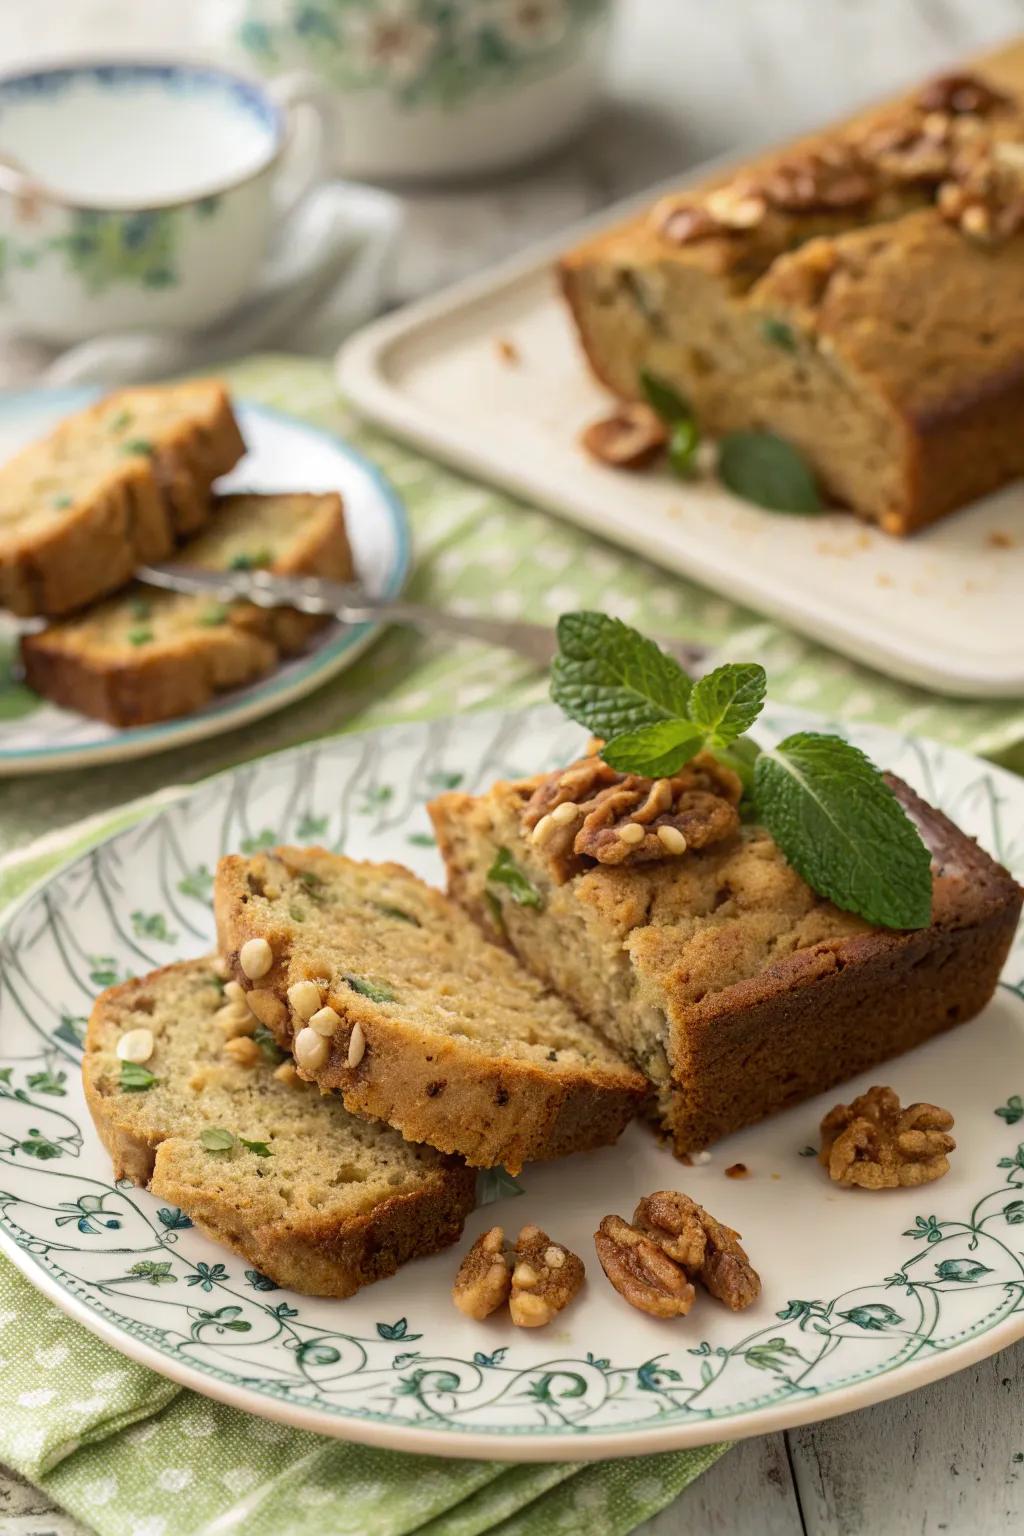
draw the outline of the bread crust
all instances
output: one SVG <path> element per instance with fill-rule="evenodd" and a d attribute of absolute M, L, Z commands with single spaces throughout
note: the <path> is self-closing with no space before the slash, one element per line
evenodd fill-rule
<path fill-rule="evenodd" d="M 623 399 L 640 398 L 640 370 L 658 373 L 691 399 L 703 426 L 714 435 L 769 426 L 798 446 L 832 498 L 896 536 L 908 535 L 1024 474 L 1024 231 L 989 246 L 973 242 L 948 224 L 915 187 L 909 187 L 876 206 L 797 220 L 790 247 L 759 251 L 730 236 L 714 236 L 681 246 L 661 236 L 646 212 L 564 253 L 557 274 L 587 362 L 600 382 Z M 688 201 L 700 200 L 741 171 L 755 172 L 834 144 L 837 128 L 830 128 L 684 188 Z M 1019 47 L 986 64 L 986 78 L 1019 91 L 1024 80 L 1024 51 Z M 793 290 L 793 277 L 815 265 L 816 278 L 827 266 L 839 275 L 827 281 L 828 298 L 802 303 Z M 851 118 L 844 127 L 880 124 L 904 98 Z M 788 352 L 765 335 L 765 320 L 795 338 Z M 659 299 L 652 314 L 642 296 L 647 289 Z M 837 430 L 837 415 L 850 423 L 848 433 Z"/>
<path fill-rule="evenodd" d="M 168 388 L 179 407 L 183 396 L 193 409 L 161 430 L 150 428 L 152 452 L 147 455 L 110 456 L 110 467 L 90 496 L 73 502 L 62 516 L 49 518 L 42 528 L 20 534 L 16 527 L 0 539 L 0 604 L 21 617 L 65 614 L 126 584 L 140 563 L 166 558 L 180 540 L 198 531 L 209 517 L 211 483 L 234 465 L 246 450 L 225 387 L 215 380 Z M 152 405 L 154 389 L 129 389 L 111 395 L 56 428 L 44 444 L 32 444 L 0 471 L 0 479 L 16 485 L 29 466 L 44 468 L 46 452 L 61 463 L 70 431 L 85 432 L 119 411 L 129 413 L 140 398 Z"/>
<path fill-rule="evenodd" d="M 680 977 L 674 990 L 669 981 L 658 1001 L 668 1023 L 668 1059 L 672 1082 L 661 1090 L 659 1118 L 678 1155 L 686 1154 L 828 1089 L 975 1016 L 991 999 L 1015 932 L 1024 893 L 1011 876 L 950 821 L 892 775 L 887 780 L 918 827 L 933 856 L 933 919 L 930 927 L 912 932 L 853 932 L 796 950 L 750 979 L 734 983 L 693 1002 Z M 473 873 L 493 857 L 487 801 L 456 792 L 439 797 L 430 807 L 452 894 L 484 927 L 488 924 Z M 531 965 L 530 934 L 510 929 L 517 954 Z M 525 858 L 525 850 L 512 845 L 506 819 L 492 836 Z M 632 954 L 634 934 L 645 929 L 641 898 L 636 930 L 630 932 Z M 543 913 L 530 915 L 531 923 L 544 923 Z M 617 885 L 619 900 L 630 900 Z"/>
<path fill-rule="evenodd" d="M 21 653 L 27 686 L 60 705 L 120 727 L 138 726 L 185 715 L 204 707 L 216 694 L 243 685 L 273 670 L 283 656 L 299 651 L 326 620 L 285 609 L 264 609 L 248 603 L 232 607 L 226 622 L 215 627 L 197 626 L 135 650 L 125 646 L 115 649 L 89 643 L 73 619 L 22 638 Z M 313 574 L 344 582 L 353 572 L 341 498 L 335 493 L 287 497 L 289 515 L 297 500 L 313 507 L 312 527 L 271 567 L 278 575 Z M 216 511 L 222 514 L 234 504 L 255 499 L 249 495 L 216 498 Z M 183 547 L 181 559 L 189 561 L 189 546 Z M 258 499 L 269 502 L 278 500 L 272 495 Z"/>
<path fill-rule="evenodd" d="M 614 1142 L 643 1105 L 648 1090 L 641 1075 L 627 1067 L 559 1062 L 546 1069 L 516 1056 L 489 1056 L 465 1041 L 422 1030 L 415 1022 L 386 1014 L 344 983 L 330 983 L 323 997 L 343 1023 L 331 1040 L 327 1062 L 310 1076 L 326 1092 L 339 1091 L 348 1110 L 393 1125 L 409 1140 L 462 1156 L 472 1167 L 504 1166 L 514 1173 L 527 1162 L 549 1160 Z M 248 859 L 231 854 L 219 862 L 215 883 L 214 902 L 219 950 L 232 976 L 249 992 L 250 1004 L 286 1050 L 293 1045 L 293 1022 L 285 1001 L 290 982 L 289 957 L 295 935 L 291 924 L 252 916 L 247 904 Z M 267 976 L 254 983 L 245 974 L 238 959 L 242 946 L 254 936 L 268 940 L 275 960 Z M 349 1043 L 358 1023 L 367 1045 L 357 1065 L 348 1066 Z M 447 898 L 423 886 L 424 899 L 443 911 Z M 280 849 L 273 852 L 291 857 L 321 850 Z M 400 865 L 383 865 L 379 869 L 409 875 Z"/>
<path fill-rule="evenodd" d="M 306 1295 L 347 1298 L 362 1286 L 392 1274 L 409 1259 L 430 1254 L 456 1241 L 475 1200 L 475 1174 L 456 1159 L 439 1160 L 438 1167 L 424 1171 L 423 1188 L 384 1199 L 358 1215 L 282 1222 L 213 1187 L 206 1190 L 184 1176 L 175 1152 L 173 1125 L 142 1134 L 126 1095 L 112 1090 L 102 1058 L 112 1032 L 140 994 L 151 994 L 189 969 L 210 967 L 208 960 L 174 964 L 106 990 L 96 1000 L 88 1023 L 82 1069 L 86 1100 L 98 1133 L 112 1160 L 115 1180 L 125 1178 L 183 1209 L 204 1233 L 237 1252 L 276 1283 Z"/>

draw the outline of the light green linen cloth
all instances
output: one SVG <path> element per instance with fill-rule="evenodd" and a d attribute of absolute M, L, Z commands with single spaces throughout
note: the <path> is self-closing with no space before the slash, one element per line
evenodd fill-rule
<path fill-rule="evenodd" d="M 724 1446 L 592 1466 L 507 1467 L 397 1455 L 329 1441 L 268 1423 L 181 1390 L 122 1357 L 66 1319 L 0 1259 L 0 1455 L 104 1536 L 187 1536 L 244 1530 L 247 1536 L 402 1536 L 474 1536 L 485 1531 L 507 1536 L 618 1536 L 658 1510 L 723 1452 Z M 357 423 L 337 399 L 325 364 L 264 357 L 227 370 L 233 390 L 343 433 L 384 468 L 408 504 L 417 560 L 410 592 L 421 600 L 552 622 L 566 608 L 599 607 L 638 625 L 685 636 L 767 665 L 773 697 L 837 716 L 898 726 L 1010 761 L 1024 761 L 1024 701 L 963 703 L 896 683 L 812 644 L 728 601 L 491 489 L 475 485 Z M 7 902 L 64 858 L 143 810 L 132 799 L 313 736 L 490 704 L 533 701 L 546 685 L 519 659 L 492 649 L 393 630 L 384 635 L 349 672 L 272 718 L 211 741 L 124 766 L 6 782 L 0 794 L 0 904 Z"/>

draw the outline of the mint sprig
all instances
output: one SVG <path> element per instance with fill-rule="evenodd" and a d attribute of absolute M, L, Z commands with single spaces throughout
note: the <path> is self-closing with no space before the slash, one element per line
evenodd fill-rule
<path fill-rule="evenodd" d="M 552 670 L 551 695 L 569 716 L 606 740 L 600 755 L 615 770 L 651 778 L 670 776 L 701 751 L 710 751 L 739 775 L 755 816 L 763 823 L 790 864 L 816 892 L 878 927 L 918 929 L 930 923 L 932 890 L 929 853 L 916 828 L 880 772 L 861 751 L 838 736 L 799 731 L 765 752 L 745 733 L 762 711 L 766 688 L 765 670 L 756 663 L 726 663 L 692 684 L 675 661 L 630 627 L 598 613 L 564 614 L 558 625 L 560 651 Z"/>
<path fill-rule="evenodd" d="M 660 721 L 683 717 L 692 684 L 676 663 L 652 642 L 618 620 L 597 612 L 582 612 L 563 615 L 557 625 L 559 652 L 552 667 L 551 694 L 569 716 L 605 739 Z"/>
<path fill-rule="evenodd" d="M 854 911 L 876 926 L 910 929 L 928 926 L 931 914 L 930 855 L 913 823 L 870 760 L 853 745 L 834 735 L 797 732 L 759 755 L 754 772 L 754 798 L 759 814 L 797 872 L 814 889 L 846 910 Z"/>

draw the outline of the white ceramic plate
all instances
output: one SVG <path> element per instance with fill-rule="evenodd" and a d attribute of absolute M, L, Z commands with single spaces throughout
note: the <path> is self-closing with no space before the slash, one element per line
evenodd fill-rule
<path fill-rule="evenodd" d="M 359 856 L 401 860 L 435 881 L 442 871 L 427 831 L 426 799 L 443 786 L 483 787 L 496 776 L 567 761 L 580 750 L 580 732 L 547 707 L 521 715 L 481 715 L 312 744 L 223 774 L 63 869 L 21 903 L 0 939 L 0 1246 L 48 1297 L 126 1354 L 205 1394 L 297 1426 L 400 1450 L 521 1460 L 608 1458 L 760 1433 L 860 1407 L 948 1374 L 1024 1336 L 1024 937 L 1018 940 L 997 996 L 981 1018 L 847 1086 L 844 1097 L 885 1080 L 906 1100 L 929 1099 L 953 1110 L 959 1147 L 947 1177 L 923 1189 L 870 1194 L 833 1187 L 808 1150 L 833 1093 L 719 1144 L 706 1166 L 684 1167 L 638 1125 L 614 1148 L 524 1170 L 518 1196 L 500 1174 L 483 1176 L 492 1204 L 470 1216 L 463 1243 L 339 1303 L 279 1291 L 237 1256 L 200 1236 L 179 1212 L 129 1185 L 115 1186 L 78 1086 L 79 1041 L 93 994 L 110 982 L 210 947 L 209 873 L 220 851 L 312 839 Z M 606 1212 L 630 1213 L 641 1191 L 679 1185 L 740 1231 L 765 1284 L 760 1301 L 737 1316 L 703 1295 L 687 1319 L 660 1323 L 628 1308 L 605 1283 L 591 1237 Z M 449 1291 L 460 1252 L 494 1220 L 513 1228 L 535 1221 L 584 1257 L 590 1277 L 583 1293 L 550 1329 L 522 1333 L 500 1318 L 473 1324 L 454 1310 Z M 1024 783 L 961 753 L 874 728 L 850 731 L 855 742 L 909 780 L 1020 873 L 1024 873 Z M 809 724 L 807 714 L 769 709 L 762 734 L 770 738 Z M 751 1171 L 742 1182 L 722 1176 L 737 1161 Z"/>
<path fill-rule="evenodd" d="M 0 611 L 0 776 L 85 767 L 147 755 L 234 729 L 298 700 L 351 663 L 372 639 L 380 626 L 328 626 L 316 634 L 306 651 L 250 685 L 217 696 L 210 704 L 189 716 L 148 726 L 122 729 L 57 707 L 31 693 L 16 680 L 17 627 Z M 409 566 L 409 536 L 403 504 L 379 471 L 348 445 L 326 432 L 260 405 L 235 401 L 236 412 L 249 451 L 233 471 L 218 482 L 218 490 L 338 490 L 344 498 L 348 531 L 359 576 L 372 594 L 391 598 L 401 591 Z M 96 393 L 87 389 L 33 391 L 0 399 L 0 461 L 50 428 L 64 416 L 86 404 Z"/>
<path fill-rule="evenodd" d="M 553 279 L 553 261 L 561 250 L 639 207 L 635 199 L 499 267 L 376 322 L 347 342 L 339 355 L 338 377 L 345 395 L 364 415 L 427 450 L 751 606 L 891 675 L 947 692 L 972 696 L 1019 696 L 1024 689 L 1024 647 L 1021 643 L 1020 595 L 1024 588 L 1024 487 L 1019 483 L 958 513 L 909 540 L 895 540 L 839 512 L 812 519 L 768 513 L 736 498 L 709 479 L 689 486 L 662 474 L 633 475 L 596 465 L 578 446 L 579 429 L 608 409 L 609 398 L 589 376 Z M 513 343 L 519 362 L 510 364 L 500 353 L 501 340 Z"/>

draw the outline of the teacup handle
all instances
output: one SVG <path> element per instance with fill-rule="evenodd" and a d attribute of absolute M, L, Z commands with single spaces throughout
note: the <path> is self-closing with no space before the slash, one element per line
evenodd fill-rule
<path fill-rule="evenodd" d="M 315 184 L 324 178 L 332 152 L 331 139 L 338 131 L 337 114 L 331 93 L 315 75 L 299 69 L 268 81 L 267 90 L 285 116 L 285 138 L 274 184 L 274 209 L 277 220 L 285 219 Z"/>

